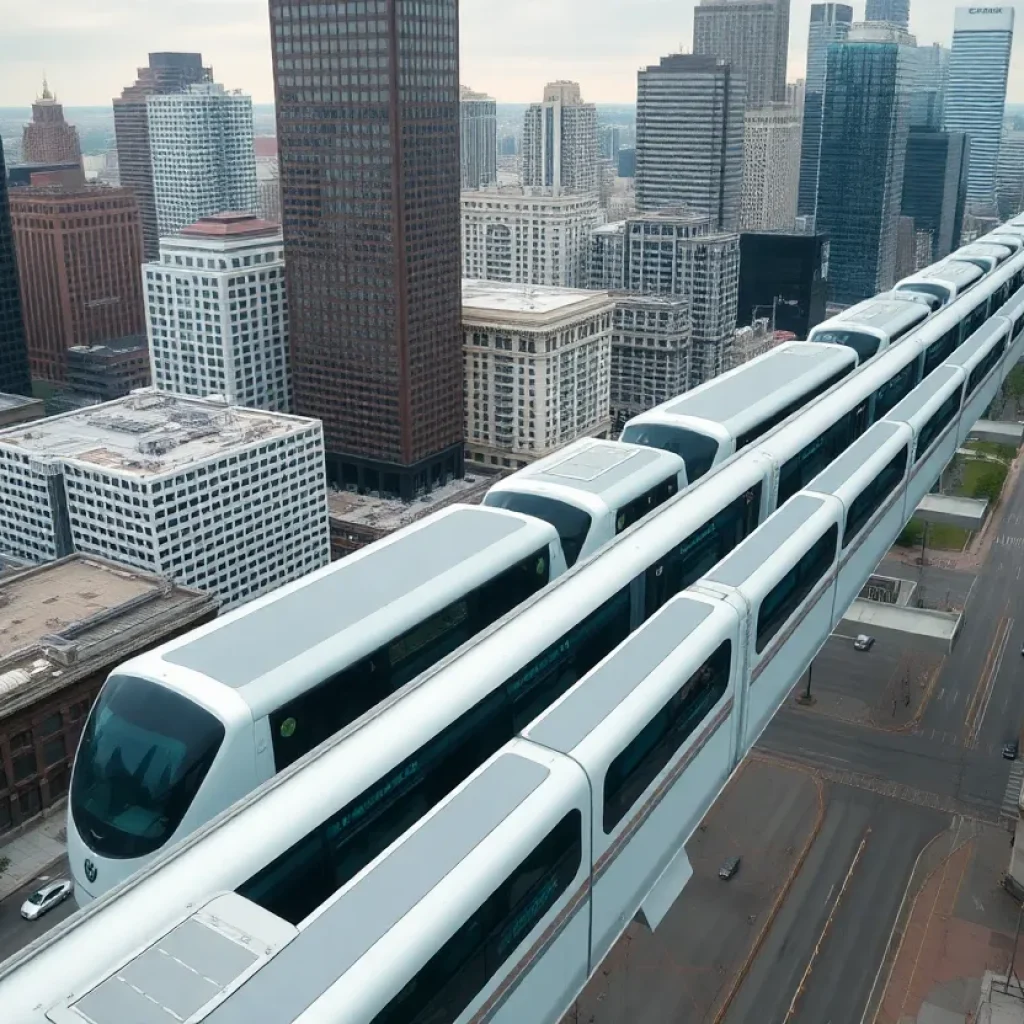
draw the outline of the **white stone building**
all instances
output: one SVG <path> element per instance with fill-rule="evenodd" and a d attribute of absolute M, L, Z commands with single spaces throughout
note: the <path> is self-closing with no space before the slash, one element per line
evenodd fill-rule
<path fill-rule="evenodd" d="M 100 555 L 218 595 L 224 608 L 243 603 L 328 563 L 330 548 L 323 433 L 320 421 L 240 408 L 143 389 L 116 401 L 0 431 L 0 552 L 37 563 L 79 552 Z"/>
<path fill-rule="evenodd" d="M 588 436 L 607 437 L 610 426 L 609 404 L 611 339 L 614 300 L 608 293 L 549 287 L 529 287 L 467 279 L 463 283 L 463 323 L 465 362 L 466 444 L 468 459 L 489 465 L 520 468 L 578 438 Z"/>
<path fill-rule="evenodd" d="M 802 118 L 796 109 L 781 104 L 764 108 L 747 110 L 745 116 L 744 155 L 744 172 L 741 223 L 741 231 L 792 230 L 797 212 L 800 175 Z"/>
<path fill-rule="evenodd" d="M 601 214 L 597 195 L 552 195 L 546 190 L 507 186 L 462 193 L 462 265 L 464 278 L 561 287 L 586 287 L 588 276 L 588 255 L 591 233 L 600 222 Z"/>
<path fill-rule="evenodd" d="M 204 83 L 191 85 L 188 92 L 149 95 L 146 99 L 155 201 L 159 236 L 163 238 L 207 215 L 227 211 L 255 212 L 257 207 L 256 163 L 253 147 L 253 114 L 251 97 L 236 91 L 228 92 L 219 84 Z"/>
<path fill-rule="evenodd" d="M 229 404 L 287 413 L 292 405 L 288 357 L 288 303 L 285 285 L 284 245 L 280 227 L 246 214 L 227 213 L 205 217 L 174 236 L 161 240 L 159 261 L 143 265 L 146 300 L 146 316 L 153 384 L 161 390 L 196 397 L 222 395 Z"/>
<path fill-rule="evenodd" d="M 547 188 L 555 195 L 566 193 L 595 194 L 598 190 L 596 171 L 598 155 L 596 104 L 583 102 L 579 85 L 573 82 L 559 81 L 545 85 L 543 102 L 529 106 L 524 117 L 522 148 L 522 181 L 525 186 Z"/>

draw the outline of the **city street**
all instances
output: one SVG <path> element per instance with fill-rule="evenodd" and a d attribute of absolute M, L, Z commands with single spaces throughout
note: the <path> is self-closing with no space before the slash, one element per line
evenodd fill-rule
<path fill-rule="evenodd" d="M 73 896 L 36 921 L 26 921 L 20 915 L 20 908 L 25 899 L 42 884 L 37 879 L 0 903 L 0 963 L 42 935 L 61 921 L 73 914 L 77 908 Z M 69 877 L 67 860 L 65 859 L 54 866 L 48 877 L 53 880 Z"/>

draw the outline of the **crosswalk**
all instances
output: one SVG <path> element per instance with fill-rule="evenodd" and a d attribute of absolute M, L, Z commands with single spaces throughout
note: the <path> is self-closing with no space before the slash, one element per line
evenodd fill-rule
<path fill-rule="evenodd" d="M 1007 548 L 1019 549 L 1024 548 L 1024 536 L 1012 536 L 1003 534 L 997 540 L 995 545 Z"/>
<path fill-rule="evenodd" d="M 1022 785 L 1024 781 L 1024 762 L 1017 761 L 1013 763 L 1010 769 L 1009 777 L 1002 802 L 1000 816 L 1016 822 L 1019 815 L 1018 809 Z"/>

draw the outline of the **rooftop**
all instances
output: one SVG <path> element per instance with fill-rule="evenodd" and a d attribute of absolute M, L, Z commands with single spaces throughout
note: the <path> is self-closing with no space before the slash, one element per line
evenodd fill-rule
<path fill-rule="evenodd" d="M 39 400 L 34 398 L 0 392 L 0 411 L 26 407 L 39 404 Z"/>
<path fill-rule="evenodd" d="M 613 305 L 613 299 L 608 292 L 548 286 L 466 279 L 462 283 L 463 319 L 474 321 L 481 319 L 493 320 L 501 318 L 495 314 L 514 317 L 518 320 L 544 322 L 579 313 L 594 312 Z"/>
<path fill-rule="evenodd" d="M 145 388 L 110 402 L 0 431 L 0 446 L 13 448 L 32 456 L 58 458 L 68 462 L 146 479 L 169 473 L 191 464 L 212 459 L 243 445 L 308 430 L 316 420 L 225 405 L 221 399 L 193 399 Z"/>
<path fill-rule="evenodd" d="M 223 212 L 200 218 L 197 222 L 181 229 L 179 235 L 185 238 L 242 238 L 281 235 L 281 226 L 275 223 L 263 220 L 250 213 L 238 212 Z"/>
<path fill-rule="evenodd" d="M 124 660 L 128 655 L 215 611 L 216 599 L 197 590 L 177 586 L 160 577 L 93 556 L 77 555 L 19 572 L 5 572 L 0 578 L 0 718 L 79 678 Z"/>

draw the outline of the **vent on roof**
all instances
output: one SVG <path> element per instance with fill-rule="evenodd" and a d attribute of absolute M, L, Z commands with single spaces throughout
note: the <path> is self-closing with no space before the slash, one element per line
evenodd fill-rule
<path fill-rule="evenodd" d="M 75 641 L 57 636 L 49 635 L 42 638 L 40 642 L 44 655 L 53 662 L 65 666 L 72 666 L 78 662 L 79 652 L 79 644 Z"/>

